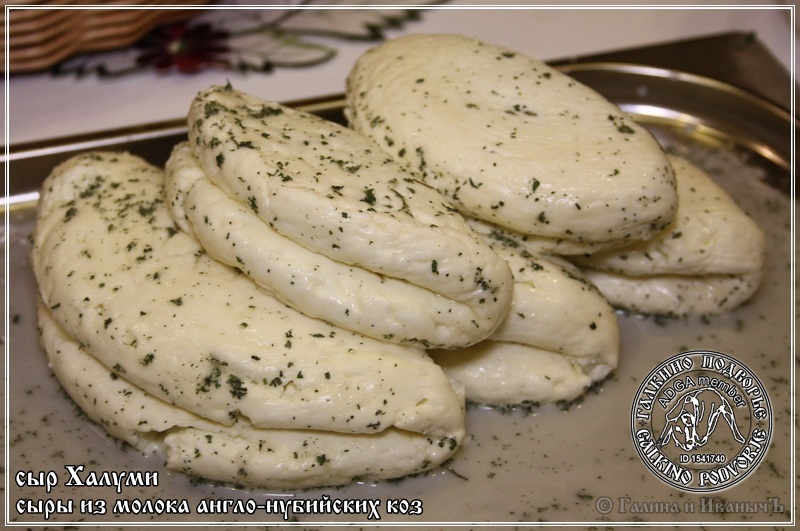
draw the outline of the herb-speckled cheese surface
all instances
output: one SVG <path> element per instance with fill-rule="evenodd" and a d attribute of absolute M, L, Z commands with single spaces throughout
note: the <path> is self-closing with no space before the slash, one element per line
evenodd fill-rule
<path fill-rule="evenodd" d="M 515 280 L 512 309 L 501 327 L 487 340 L 457 352 L 433 351 L 432 356 L 451 377 L 464 383 L 468 400 L 484 404 L 499 405 L 568 401 L 578 398 L 588 387 L 604 378 L 617 367 L 620 344 L 618 323 L 613 309 L 606 300 L 575 266 L 555 257 L 545 257 L 528 251 L 515 240 L 492 240 L 493 248 L 510 264 Z"/>
<path fill-rule="evenodd" d="M 493 333 L 508 311 L 513 281 L 507 266 L 478 236 L 437 191 L 416 180 L 370 140 L 349 129 L 320 118 L 238 92 L 229 87 L 214 87 L 198 95 L 189 109 L 189 147 L 179 147 L 168 164 L 170 203 L 174 218 L 193 232 L 212 256 L 244 271 L 268 291 L 302 312 L 368 336 L 395 342 L 414 342 L 429 347 L 454 348 L 474 343 Z"/>
<path fill-rule="evenodd" d="M 104 378 L 93 378 L 96 389 L 122 378 L 155 399 L 232 430 L 227 431 L 230 445 L 249 436 L 235 433 L 245 425 L 260 429 L 310 430 L 343 434 L 379 435 L 388 430 L 404 430 L 432 447 L 424 463 L 429 467 L 456 449 L 464 434 L 463 394 L 421 348 L 391 344 L 360 336 L 293 310 L 257 288 L 247 276 L 208 257 L 196 241 L 175 226 L 163 201 L 164 172 L 133 156 L 122 153 L 92 153 L 74 157 L 56 168 L 43 185 L 32 256 L 42 303 L 65 337 L 104 366 Z M 255 461 L 268 468 L 275 461 L 261 453 Z M 341 457 L 332 449 L 345 447 L 333 442 L 326 461 Z M 182 462 L 195 452 L 192 448 L 179 447 Z M 410 463 L 406 473 L 417 471 L 419 462 Z M 268 485 L 270 472 L 265 468 L 260 473 Z M 368 473 L 353 467 L 350 477 Z M 310 483 L 328 484 L 322 475 Z M 282 484 L 278 466 L 275 481 Z M 215 458 L 200 450 L 206 460 Z"/>
<path fill-rule="evenodd" d="M 451 456 L 458 442 L 456 438 L 439 440 L 433 445 L 430 438 L 421 434 L 391 427 L 376 434 L 351 434 L 313 430 L 292 430 L 257 428 L 239 416 L 231 426 L 212 421 L 156 398 L 120 376 L 111 377 L 107 368 L 84 350 L 55 322 L 49 310 L 40 305 L 39 321 L 42 337 L 51 367 L 66 391 L 88 416 L 111 434 L 147 454 L 159 452 L 165 457 L 167 466 L 198 477 L 256 487 L 291 488 L 346 484 L 357 478 L 363 480 L 393 478 L 429 468 Z"/>
<path fill-rule="evenodd" d="M 648 238 L 671 221 L 677 203 L 673 173 L 666 156 L 652 135 L 596 92 L 543 63 L 513 51 L 464 36 L 419 34 L 400 37 L 370 50 L 361 56 L 347 79 L 347 113 L 352 127 L 376 141 L 405 163 L 413 173 L 448 197 L 464 214 L 540 240 L 542 250 L 561 254 L 574 253 Z"/>
<path fill-rule="evenodd" d="M 615 306 L 640 313 L 661 315 L 714 314 L 735 308 L 751 297 L 763 281 L 765 262 L 765 237 L 758 225 L 702 170 L 683 158 L 670 156 L 678 182 L 679 206 L 673 223 L 652 239 L 622 248 L 572 259 L 584 268 L 584 272 Z"/>

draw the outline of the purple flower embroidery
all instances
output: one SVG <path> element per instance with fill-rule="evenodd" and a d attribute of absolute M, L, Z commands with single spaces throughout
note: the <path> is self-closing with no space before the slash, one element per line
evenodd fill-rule
<path fill-rule="evenodd" d="M 194 19 L 160 25 L 127 49 L 78 54 L 54 66 L 51 71 L 55 76 L 72 75 L 79 77 L 93 74 L 103 77 L 116 77 L 155 70 L 159 73 L 192 74 L 211 69 L 266 73 L 282 67 L 305 67 L 324 63 L 336 55 L 337 51 L 330 41 L 381 40 L 385 28 L 401 28 L 405 23 L 419 20 L 416 10 L 380 9 L 293 9 L 287 5 L 285 9 L 203 9 Z M 322 0 L 298 0 L 296 5 L 322 4 Z M 240 0 L 222 0 L 219 4 L 241 5 Z M 336 0 L 325 4 L 345 4 L 344 0 Z M 422 3 L 442 3 L 442 0 L 428 0 Z M 364 1 L 364 5 L 377 4 L 381 2 Z"/>
<path fill-rule="evenodd" d="M 184 73 L 195 73 L 210 67 L 228 68 L 229 64 L 225 57 L 229 49 L 227 44 L 228 32 L 214 28 L 208 23 L 190 25 L 186 21 L 161 26 L 141 39 L 135 46 L 143 51 L 137 58 L 137 65 L 144 67 L 151 67 L 160 72 L 175 70 Z"/>

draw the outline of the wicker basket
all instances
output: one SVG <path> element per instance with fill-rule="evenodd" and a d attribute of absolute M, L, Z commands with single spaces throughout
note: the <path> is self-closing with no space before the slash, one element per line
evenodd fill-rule
<path fill-rule="evenodd" d="M 201 14 L 200 9 L 156 8 L 161 2 L 142 0 L 114 0 L 103 2 L 108 8 L 82 8 L 81 4 L 96 6 L 102 2 L 86 0 L 59 1 L 57 7 L 50 7 L 54 2 L 31 0 L 13 3 L 31 5 L 32 9 L 16 8 L 3 12 L 3 24 L 7 13 L 9 18 L 9 52 L 8 69 L 10 73 L 29 73 L 46 69 L 78 53 L 103 51 L 129 46 L 160 24 L 186 19 Z M 206 3 L 193 0 L 173 0 L 169 6 L 192 5 Z M 3 66 L 5 70 L 5 50 L 3 50 Z"/>

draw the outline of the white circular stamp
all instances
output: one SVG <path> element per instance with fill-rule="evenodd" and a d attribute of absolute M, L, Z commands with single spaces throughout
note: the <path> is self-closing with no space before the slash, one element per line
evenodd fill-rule
<path fill-rule="evenodd" d="M 729 355 L 707 350 L 691 350 L 666 359 L 644 378 L 636 394 L 631 412 L 631 430 L 635 447 L 644 464 L 661 480 L 678 489 L 694 492 L 719 491 L 739 483 L 755 470 L 767 452 L 773 428 L 773 414 L 766 390 L 756 375 L 745 365 Z"/>

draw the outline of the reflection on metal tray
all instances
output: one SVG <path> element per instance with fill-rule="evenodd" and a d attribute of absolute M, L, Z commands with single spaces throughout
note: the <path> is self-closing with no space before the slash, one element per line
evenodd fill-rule
<path fill-rule="evenodd" d="M 553 63 L 560 66 L 582 63 L 622 63 L 636 65 L 643 64 L 668 70 L 675 70 L 714 79 L 746 91 L 789 111 L 792 104 L 792 78 L 787 70 L 758 38 L 754 32 L 729 32 L 713 35 L 608 52 L 602 52 L 594 55 L 563 59 Z"/>
<path fill-rule="evenodd" d="M 723 145 L 758 155 L 750 163 L 764 168 L 769 183 L 789 193 L 792 152 L 792 129 L 798 127 L 790 114 L 779 107 L 750 93 L 725 83 L 701 76 L 677 71 L 638 65 L 603 63 L 581 63 L 561 66 L 561 70 L 596 90 L 615 103 L 662 139 L 669 136 L 691 137 L 694 141 L 714 145 Z"/>

